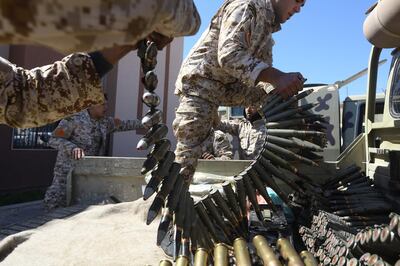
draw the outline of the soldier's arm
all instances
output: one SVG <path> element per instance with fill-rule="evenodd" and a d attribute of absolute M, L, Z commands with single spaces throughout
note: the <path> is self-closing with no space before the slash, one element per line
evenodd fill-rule
<path fill-rule="evenodd" d="M 191 35 L 195 34 L 199 29 L 201 23 L 200 16 L 193 1 L 193 0 L 172 0 L 168 1 L 163 1 L 163 13 L 164 19 L 162 20 L 155 26 L 154 31 L 170 37 L 175 37 Z"/>
<path fill-rule="evenodd" d="M 248 4 L 243 4 L 243 2 L 238 1 L 228 4 L 224 9 L 221 16 L 221 28 L 218 41 L 218 61 L 221 67 L 225 69 L 227 73 L 241 81 L 248 86 L 251 87 L 255 86 L 259 75 L 262 70 L 272 67 L 271 65 L 258 58 L 255 57 L 248 48 L 253 40 L 251 35 L 258 33 L 253 32 L 256 27 L 256 23 L 261 23 L 256 20 L 254 8 L 250 0 Z M 268 34 L 267 31 L 272 30 L 271 25 L 265 25 L 263 34 Z M 258 24 L 256 28 L 261 28 Z"/>
<path fill-rule="evenodd" d="M 143 128 L 143 126 L 140 120 L 135 119 L 133 120 L 121 120 L 117 118 L 108 117 L 108 122 L 107 129 L 108 133 L 116 132 L 121 131 L 127 131 L 139 129 Z"/>
<path fill-rule="evenodd" d="M 84 53 L 77 53 L 68 56 L 53 64 L 28 70 L 16 66 L 4 59 L 0 57 L 0 124 L 6 124 L 12 127 L 22 128 L 35 127 L 51 123 L 93 105 L 100 104 L 105 100 L 100 82 L 99 76 L 89 55 Z"/>
<path fill-rule="evenodd" d="M 219 130 L 225 133 L 228 133 L 235 136 L 239 136 L 240 126 L 240 121 L 238 120 L 223 120 L 219 122 L 215 129 L 218 130 Z"/>
<path fill-rule="evenodd" d="M 74 148 L 78 148 L 78 146 L 72 142 L 70 140 L 72 132 L 73 133 L 75 125 L 74 119 L 73 117 L 69 117 L 60 121 L 60 122 L 56 129 L 53 131 L 48 143 L 50 147 L 51 147 L 58 150 L 63 150 L 70 154 Z"/>
<path fill-rule="evenodd" d="M 218 160 L 231 160 L 233 159 L 233 155 L 232 146 L 227 136 L 221 132 L 222 133 L 216 133 L 215 136 L 213 148 L 214 148 L 215 159 Z"/>

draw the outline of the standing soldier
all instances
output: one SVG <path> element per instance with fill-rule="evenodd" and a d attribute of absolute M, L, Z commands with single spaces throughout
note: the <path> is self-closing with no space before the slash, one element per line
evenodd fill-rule
<path fill-rule="evenodd" d="M 66 183 L 68 174 L 72 171 L 77 160 L 81 159 L 85 156 L 102 156 L 106 155 L 106 139 L 108 134 L 113 132 L 133 130 L 142 128 L 140 120 L 129 120 L 123 121 L 110 117 L 105 117 L 105 113 L 107 109 L 106 104 L 94 106 L 77 114 L 62 120 L 54 131 L 49 141 L 50 146 L 58 150 L 57 158 L 54 169 L 54 176 L 52 184 L 47 190 L 44 201 L 47 209 L 66 206 Z"/>
<path fill-rule="evenodd" d="M 197 160 L 201 155 L 201 149 L 202 143 L 211 132 L 211 127 L 217 115 L 218 106 L 240 106 L 261 105 L 266 99 L 268 90 L 272 84 L 273 92 L 285 97 L 293 95 L 303 88 L 304 79 L 300 73 L 284 73 L 272 66 L 272 47 L 274 43 L 272 34 L 280 29 L 280 25 L 300 10 L 304 4 L 305 0 L 227 0 L 212 19 L 211 24 L 191 51 L 181 67 L 176 86 L 176 93 L 180 98 L 180 104 L 176 112 L 176 117 L 173 123 L 174 133 L 177 138 L 176 159 L 183 167 L 181 172 L 187 182 L 191 181 L 197 164 Z"/>
<path fill-rule="evenodd" d="M 256 107 L 251 106 L 246 108 L 245 109 L 245 117 L 241 119 L 232 120 L 226 121 L 221 121 L 217 128 L 218 129 L 224 132 L 232 134 L 234 136 L 238 137 L 239 141 L 239 159 L 244 160 L 255 160 L 259 154 L 262 149 L 266 136 L 266 130 L 265 121 L 261 117 L 258 112 Z"/>
<path fill-rule="evenodd" d="M 206 140 L 204 144 L 203 152 L 201 158 L 201 159 L 212 160 L 231 160 L 233 159 L 233 155 L 232 146 L 227 135 L 223 132 L 219 130 L 213 130 L 213 134 L 210 134 L 210 136 L 209 140 Z"/>

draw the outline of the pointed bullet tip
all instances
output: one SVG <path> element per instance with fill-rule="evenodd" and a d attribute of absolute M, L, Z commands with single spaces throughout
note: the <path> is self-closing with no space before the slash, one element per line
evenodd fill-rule
<path fill-rule="evenodd" d="M 143 199 L 146 200 L 152 196 L 155 192 L 155 191 L 152 187 L 146 186 L 143 196 Z"/>

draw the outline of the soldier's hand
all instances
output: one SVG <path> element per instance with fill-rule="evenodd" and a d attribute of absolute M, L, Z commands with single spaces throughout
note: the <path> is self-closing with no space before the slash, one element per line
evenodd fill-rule
<path fill-rule="evenodd" d="M 215 157 L 211 154 L 207 152 L 206 152 L 204 153 L 203 153 L 201 157 L 202 159 L 211 160 L 215 160 Z"/>
<path fill-rule="evenodd" d="M 79 148 L 74 148 L 72 151 L 72 155 L 73 159 L 78 160 L 84 157 L 85 156 L 84 151 L 83 149 Z"/>
<path fill-rule="evenodd" d="M 172 42 L 173 38 L 169 37 L 166 36 L 156 32 L 153 32 L 146 38 L 150 41 L 154 42 L 159 50 L 161 50 L 170 43 Z"/>
<path fill-rule="evenodd" d="M 305 81 L 301 73 L 297 72 L 294 72 L 290 73 L 282 73 L 278 78 L 276 81 L 275 86 L 275 93 L 277 93 L 283 97 L 285 99 L 292 96 L 296 94 L 303 89 L 303 85 Z"/>

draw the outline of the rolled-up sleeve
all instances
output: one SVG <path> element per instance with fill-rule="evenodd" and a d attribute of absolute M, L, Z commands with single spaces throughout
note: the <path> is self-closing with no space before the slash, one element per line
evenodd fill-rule
<path fill-rule="evenodd" d="M 256 18 L 254 8 L 250 3 L 245 5 L 242 4 L 232 3 L 225 8 L 221 16 L 221 27 L 218 44 L 218 62 L 223 69 L 232 76 L 240 80 L 248 86 L 256 86 L 256 81 L 261 71 L 271 66 L 271 65 L 253 55 L 250 48 L 253 37 L 253 30 L 256 26 Z M 268 30 L 267 26 L 264 30 Z M 261 26 L 257 25 L 258 29 Z"/>
<path fill-rule="evenodd" d="M 0 123 L 19 128 L 35 127 L 48 124 L 80 111 L 93 105 L 104 103 L 104 96 L 99 77 L 89 55 L 85 53 L 75 53 L 64 58 L 60 61 L 58 61 L 53 64 L 29 70 L 17 67 L 1 57 L 0 60 Z"/>

